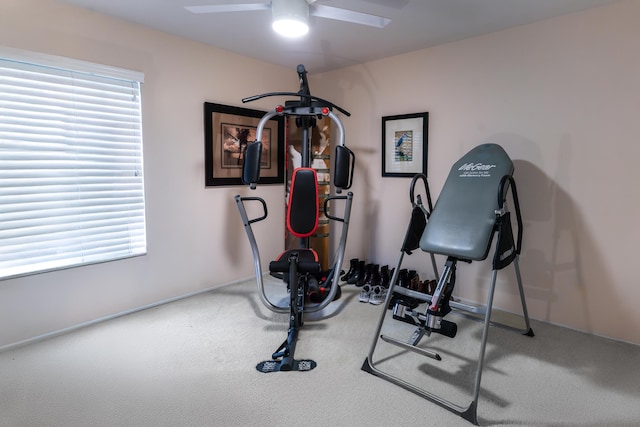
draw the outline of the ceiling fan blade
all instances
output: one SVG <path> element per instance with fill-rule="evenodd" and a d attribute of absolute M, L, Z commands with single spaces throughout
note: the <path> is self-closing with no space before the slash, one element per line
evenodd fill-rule
<path fill-rule="evenodd" d="M 266 10 L 270 9 L 270 5 L 267 3 L 254 3 L 250 4 L 236 4 L 214 5 L 190 6 L 185 6 L 185 9 L 192 13 L 199 14 L 212 13 L 245 11 Z"/>
<path fill-rule="evenodd" d="M 325 18 L 360 24 L 379 28 L 383 28 L 391 22 L 391 19 L 386 18 L 374 15 L 367 14 L 329 6 L 314 4 L 310 4 L 310 15 Z"/>

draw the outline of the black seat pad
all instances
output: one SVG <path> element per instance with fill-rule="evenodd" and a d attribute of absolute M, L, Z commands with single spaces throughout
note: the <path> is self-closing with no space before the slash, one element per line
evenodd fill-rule
<path fill-rule="evenodd" d="M 298 258 L 298 271 L 302 273 L 320 273 L 320 265 L 317 253 L 312 249 L 291 249 L 283 252 L 279 255 L 276 261 L 272 261 L 269 266 L 270 272 L 288 272 L 290 267 L 289 258 L 295 254 Z"/>

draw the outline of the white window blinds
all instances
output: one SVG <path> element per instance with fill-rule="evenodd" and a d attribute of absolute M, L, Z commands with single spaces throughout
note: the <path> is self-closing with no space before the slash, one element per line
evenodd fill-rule
<path fill-rule="evenodd" d="M 140 87 L 141 79 L 105 76 L 105 67 L 96 65 L 97 73 L 91 73 L 91 64 L 84 63 L 74 71 L 52 64 L 47 56 L 40 64 L 13 58 L 3 58 L 0 50 L 0 279 L 37 272 L 146 254 Z M 81 63 L 70 60 L 71 65 Z"/>

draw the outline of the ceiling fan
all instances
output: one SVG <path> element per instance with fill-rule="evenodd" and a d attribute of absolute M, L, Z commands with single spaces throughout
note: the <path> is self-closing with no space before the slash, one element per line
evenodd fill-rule
<path fill-rule="evenodd" d="M 231 12 L 240 12 L 266 10 L 272 10 L 272 26 L 275 31 L 286 36 L 293 37 L 304 35 L 308 32 L 308 15 L 380 28 L 384 28 L 391 20 L 383 17 L 325 5 L 316 4 L 316 0 L 272 0 L 267 2 L 255 3 L 211 5 L 193 6 L 184 6 L 189 11 L 196 14 Z"/>

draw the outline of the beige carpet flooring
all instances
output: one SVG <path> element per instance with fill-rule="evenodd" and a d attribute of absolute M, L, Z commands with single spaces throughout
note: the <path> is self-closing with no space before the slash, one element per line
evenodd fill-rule
<path fill-rule="evenodd" d="M 344 285 L 342 298 L 306 322 L 300 334 L 296 358 L 316 360 L 318 366 L 310 372 L 259 373 L 254 365 L 268 358 L 286 336 L 287 316 L 270 312 L 259 302 L 254 281 L 222 287 L 202 294 L 93 325 L 80 330 L 0 353 L 0 426 L 401 426 L 469 426 L 469 422 L 410 392 L 360 369 L 372 343 L 375 327 L 383 307 L 358 302 L 358 287 Z M 531 338 L 491 327 L 477 415 L 482 425 L 519 426 L 640 426 L 640 347 L 533 321 L 536 336 Z M 464 405 L 472 384 L 482 324 L 450 315 L 460 326 L 456 339 L 433 335 L 419 344 L 438 351 L 444 360 L 434 361 L 386 344 L 377 347 L 378 366 Z M 402 339 L 408 338 L 414 327 L 394 320 L 385 323 L 384 333 Z M 284 296 L 281 285 L 268 285 L 276 299 Z"/>

